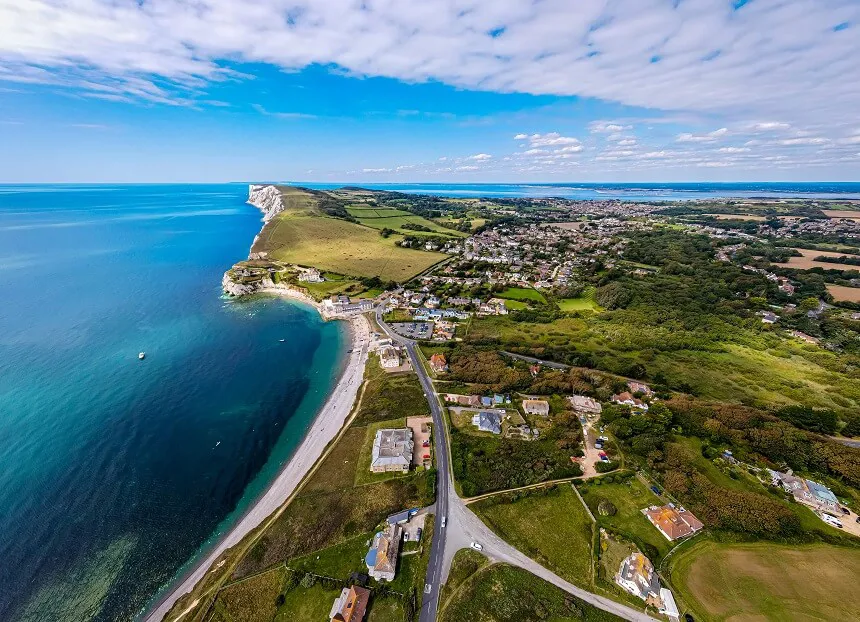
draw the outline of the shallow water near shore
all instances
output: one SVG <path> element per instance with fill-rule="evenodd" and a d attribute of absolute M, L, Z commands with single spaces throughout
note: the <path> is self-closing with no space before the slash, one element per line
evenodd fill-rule
<path fill-rule="evenodd" d="M 245 184 L 164 186 L 0 186 L 0 474 L 0 620 L 126 620 L 134 618 L 214 536 L 249 505 L 288 460 L 335 381 L 343 361 L 345 332 L 339 323 L 323 323 L 314 309 L 288 300 L 262 298 L 246 302 L 225 301 L 219 294 L 222 271 L 244 256 L 260 225 L 260 212 L 245 203 Z"/>

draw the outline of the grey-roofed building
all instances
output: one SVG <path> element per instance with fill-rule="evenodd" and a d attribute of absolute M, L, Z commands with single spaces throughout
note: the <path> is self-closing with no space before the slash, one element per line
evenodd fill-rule
<path fill-rule="evenodd" d="M 373 445 L 370 470 L 376 473 L 395 471 L 408 472 L 411 462 L 414 445 L 412 431 L 409 427 L 401 429 L 382 429 L 377 431 Z"/>
<path fill-rule="evenodd" d="M 631 594 L 645 600 L 651 597 L 655 598 L 659 597 L 661 587 L 657 576 L 650 561 L 641 553 L 636 551 L 624 559 L 615 578 L 616 583 Z"/>
<path fill-rule="evenodd" d="M 490 432 L 494 434 L 501 434 L 501 418 L 499 414 L 482 411 L 474 415 L 472 419 L 472 424 L 478 427 L 479 431 L 483 431 Z"/>

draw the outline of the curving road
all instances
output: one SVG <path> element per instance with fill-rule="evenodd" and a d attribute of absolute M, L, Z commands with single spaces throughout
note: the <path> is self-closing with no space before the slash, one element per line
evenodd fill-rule
<path fill-rule="evenodd" d="M 492 561 L 506 563 L 525 569 L 582 600 L 624 619 L 639 622 L 655 620 L 649 616 L 634 609 L 576 587 L 528 557 L 496 535 L 470 510 L 456 493 L 450 468 L 447 429 L 442 408 L 430 379 L 420 359 L 415 342 L 398 335 L 383 321 L 381 307 L 376 307 L 376 321 L 392 340 L 405 347 L 427 398 L 434 424 L 434 445 L 437 468 L 437 493 L 434 532 L 423 599 L 419 618 L 420 622 L 434 622 L 437 618 L 440 586 L 446 581 L 455 553 L 476 541 L 483 546 L 482 552 Z M 446 527 L 442 527 L 443 516 L 446 520 Z"/>

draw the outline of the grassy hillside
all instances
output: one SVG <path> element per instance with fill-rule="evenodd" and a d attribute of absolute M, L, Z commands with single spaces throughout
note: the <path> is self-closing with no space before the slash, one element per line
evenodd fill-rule
<path fill-rule="evenodd" d="M 312 266 L 324 271 L 359 277 L 379 277 L 384 281 L 405 281 L 445 258 L 443 254 L 404 248 L 396 245 L 401 237 L 394 235 L 384 239 L 376 229 L 342 219 L 328 216 L 318 206 L 325 197 L 299 188 L 284 187 L 281 192 L 288 208 L 266 224 L 254 244 L 251 252 L 257 253 L 266 252 L 270 259 L 307 266 Z"/>

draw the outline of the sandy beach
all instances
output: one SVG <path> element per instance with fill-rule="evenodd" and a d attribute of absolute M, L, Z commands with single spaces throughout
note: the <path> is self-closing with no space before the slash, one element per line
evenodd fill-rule
<path fill-rule="evenodd" d="M 344 424 L 356 399 L 363 377 L 370 340 L 370 325 L 364 316 L 359 315 L 348 318 L 352 350 L 339 380 L 302 442 L 291 459 L 263 494 L 229 532 L 224 535 L 212 551 L 184 577 L 181 583 L 172 590 L 146 617 L 147 622 L 162 621 L 178 599 L 192 590 L 195 584 L 204 577 L 217 558 L 226 550 L 236 544 L 282 505 L 296 489 L 306 474 L 318 460 L 331 440 L 336 436 Z M 265 292 L 298 299 L 311 304 L 321 311 L 320 305 L 301 292 L 284 288 L 269 288 Z"/>

